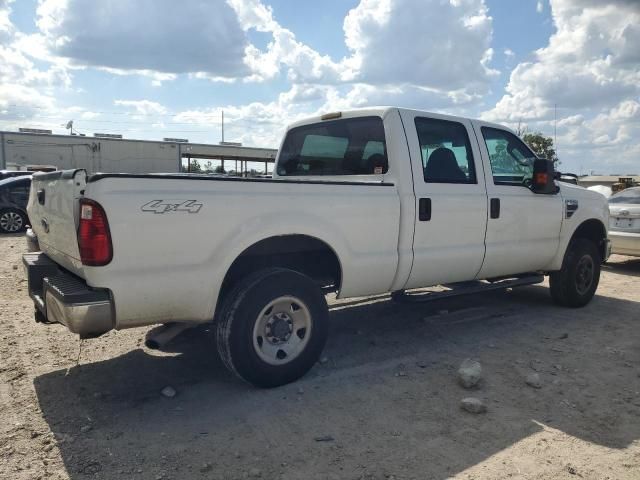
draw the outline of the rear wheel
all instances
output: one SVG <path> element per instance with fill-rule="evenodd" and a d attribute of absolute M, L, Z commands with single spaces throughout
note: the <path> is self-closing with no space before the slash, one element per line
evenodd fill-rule
<path fill-rule="evenodd" d="M 593 297 L 598 286 L 600 274 L 601 258 L 597 246 L 591 241 L 579 238 L 571 242 L 566 252 L 561 271 L 550 273 L 550 288 L 551 296 L 557 304 L 569 307 L 581 307 L 587 304 Z"/>
<path fill-rule="evenodd" d="M 260 387 L 274 387 L 294 381 L 304 375 L 317 361 L 326 342 L 328 331 L 328 308 L 323 294 L 315 282 L 301 273 L 281 268 L 270 268 L 251 274 L 240 282 L 229 294 L 225 300 L 217 320 L 216 337 L 218 350 L 225 365 L 243 380 Z"/>
<path fill-rule="evenodd" d="M 0 232 L 5 233 L 16 233 L 21 231 L 25 228 L 27 223 L 27 219 L 26 215 L 19 210 L 11 208 L 0 211 Z"/>

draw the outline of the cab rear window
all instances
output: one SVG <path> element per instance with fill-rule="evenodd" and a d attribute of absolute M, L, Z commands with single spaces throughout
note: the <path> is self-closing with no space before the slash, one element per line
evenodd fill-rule
<path fill-rule="evenodd" d="M 293 128 L 288 133 L 282 148 L 278 163 L 278 176 L 361 175 L 386 173 L 388 169 L 387 152 L 382 119 L 378 117 L 360 117 L 351 119 L 341 119 Z"/>

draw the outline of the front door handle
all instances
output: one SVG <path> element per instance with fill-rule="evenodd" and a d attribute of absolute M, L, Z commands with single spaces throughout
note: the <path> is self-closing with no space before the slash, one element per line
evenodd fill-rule
<path fill-rule="evenodd" d="M 419 221 L 430 221 L 431 217 L 431 198 L 419 198 Z"/>
<path fill-rule="evenodd" d="M 496 219 L 500 217 L 500 199 L 498 198 L 492 198 L 490 201 L 490 218 L 492 219 Z"/>

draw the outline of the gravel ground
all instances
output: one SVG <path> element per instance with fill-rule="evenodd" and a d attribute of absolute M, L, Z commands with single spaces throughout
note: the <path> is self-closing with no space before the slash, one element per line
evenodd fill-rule
<path fill-rule="evenodd" d="M 331 333 L 323 361 L 298 383 L 271 390 L 255 390 L 227 373 L 218 359 L 209 332 L 204 328 L 188 331 L 161 352 L 147 351 L 142 343 L 146 329 L 112 332 L 100 338 L 81 342 L 61 326 L 35 324 L 21 262 L 25 242 L 20 236 L 0 236 L 0 479 L 223 479 L 246 478 L 279 479 L 478 479 L 527 478 L 640 479 L 640 260 L 616 256 L 605 266 L 597 296 L 585 309 L 573 310 L 554 307 L 544 285 L 419 305 L 397 305 L 385 297 L 331 302 Z M 458 366 L 467 357 L 481 362 L 483 380 L 469 391 L 457 379 Z M 461 410 L 461 401 L 468 396 L 480 399 L 488 411 L 476 414 Z M 160 392 L 170 385 L 177 393 L 169 399 Z"/>

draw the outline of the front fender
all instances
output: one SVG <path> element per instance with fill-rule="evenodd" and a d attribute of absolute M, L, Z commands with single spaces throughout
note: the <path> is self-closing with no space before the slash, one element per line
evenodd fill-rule
<path fill-rule="evenodd" d="M 577 230 L 588 221 L 597 221 L 602 227 L 606 236 L 609 219 L 609 211 L 607 201 L 602 195 L 584 190 L 577 192 L 572 189 L 568 192 L 562 192 L 564 207 L 559 246 L 555 256 L 543 270 L 546 271 L 557 271 L 561 269 L 565 253 Z M 567 200 L 578 200 L 578 209 L 567 219 Z M 586 191 L 589 195 L 581 195 Z"/>

